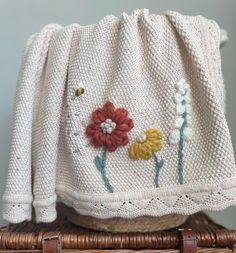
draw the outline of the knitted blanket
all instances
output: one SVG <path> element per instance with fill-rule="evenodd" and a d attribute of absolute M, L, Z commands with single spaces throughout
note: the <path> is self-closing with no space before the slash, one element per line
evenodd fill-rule
<path fill-rule="evenodd" d="M 34 206 L 37 222 L 50 222 L 56 219 L 55 201 L 61 201 L 81 214 L 102 218 L 119 217 L 131 218 L 145 215 L 160 216 L 172 213 L 191 214 L 200 210 L 219 210 L 236 204 L 236 170 L 231 140 L 224 112 L 224 83 L 221 70 L 220 45 L 220 29 L 216 23 L 201 16 L 187 16 L 174 12 L 168 12 L 164 15 L 149 14 L 148 10 L 137 10 L 131 15 L 123 14 L 121 19 L 114 16 L 106 16 L 99 23 L 86 26 L 75 24 L 64 27 L 54 24 L 49 24 L 38 33 L 31 36 L 28 40 L 23 57 L 17 85 L 12 144 L 6 188 L 3 198 L 4 203 L 3 218 L 11 222 L 19 222 L 31 219 L 32 206 Z"/>

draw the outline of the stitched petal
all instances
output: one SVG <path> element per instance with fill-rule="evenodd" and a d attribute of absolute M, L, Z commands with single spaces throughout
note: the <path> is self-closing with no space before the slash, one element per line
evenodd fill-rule
<path fill-rule="evenodd" d="M 140 147 L 140 154 L 141 158 L 143 158 L 145 160 L 149 160 L 152 156 L 152 152 L 149 148 L 144 145 L 140 144 L 138 145 L 142 145 Z"/>
<path fill-rule="evenodd" d="M 98 109 L 92 113 L 92 118 L 94 122 L 98 124 L 104 121 L 105 121 L 106 117 L 104 114 L 103 110 L 100 108 Z"/>
<path fill-rule="evenodd" d="M 122 145 L 122 136 L 118 135 L 117 136 L 114 132 L 111 136 L 114 142 L 115 141 L 118 145 Z"/>
<path fill-rule="evenodd" d="M 162 130 L 156 129 L 150 129 L 145 132 L 145 133 L 149 139 L 150 138 L 161 140 L 163 136 L 162 132 L 160 131 Z"/>
<path fill-rule="evenodd" d="M 162 148 L 162 143 L 158 142 L 160 143 L 152 143 L 152 151 L 160 151 Z"/>
<path fill-rule="evenodd" d="M 112 102 L 108 101 L 108 103 L 107 101 L 103 107 L 103 110 L 106 115 L 108 118 L 112 118 L 114 114 L 115 110 L 115 107 Z"/>
<path fill-rule="evenodd" d="M 101 146 L 105 144 L 104 141 L 105 141 L 104 136 L 105 135 L 100 132 L 96 132 L 93 136 L 93 143 L 97 146 Z"/>
<path fill-rule="evenodd" d="M 129 141 L 127 133 L 126 135 L 125 133 L 122 137 L 122 144 L 123 146 L 127 145 Z"/>
<path fill-rule="evenodd" d="M 146 150 L 148 150 L 152 151 L 152 143 L 148 141 L 146 141 L 142 144 L 140 144 L 146 148 Z"/>
<path fill-rule="evenodd" d="M 111 152 L 113 152 L 117 149 L 118 145 L 116 143 L 112 143 L 112 144 L 108 146 L 108 150 Z"/>
<path fill-rule="evenodd" d="M 124 120 L 128 117 L 128 111 L 126 109 L 122 108 L 117 108 L 115 111 L 114 116 L 113 114 L 113 119 L 117 122 L 115 123 L 122 124 Z"/>
<path fill-rule="evenodd" d="M 100 125 L 95 124 L 91 124 L 87 126 L 86 130 L 86 134 L 87 136 L 91 136 L 95 134 L 96 132 L 100 132 L 101 130 L 99 126 Z"/>
<path fill-rule="evenodd" d="M 136 160 L 137 159 L 140 157 L 139 148 L 137 143 L 135 143 L 132 145 L 131 146 L 129 150 L 129 155 L 131 158 Z"/>
<path fill-rule="evenodd" d="M 122 120 L 124 121 L 120 124 L 125 124 L 129 127 L 129 131 L 128 129 L 129 132 L 134 126 L 134 123 L 132 119 L 128 118 L 124 119 L 126 120 Z"/>
<path fill-rule="evenodd" d="M 130 130 L 130 127 L 129 126 L 125 124 L 120 124 L 122 125 L 119 125 L 115 128 L 118 130 L 124 132 L 126 132 Z"/>

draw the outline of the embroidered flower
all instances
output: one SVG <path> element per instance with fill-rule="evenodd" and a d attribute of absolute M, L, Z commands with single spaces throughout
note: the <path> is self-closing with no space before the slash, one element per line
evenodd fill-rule
<path fill-rule="evenodd" d="M 162 148 L 162 133 L 160 129 L 149 129 L 142 133 L 136 138 L 136 143 L 132 144 L 129 151 L 129 155 L 132 159 L 136 159 L 140 158 L 143 159 L 148 160 L 152 157 L 152 153 L 158 151 L 160 151 Z"/>
<path fill-rule="evenodd" d="M 177 90 L 175 96 L 174 94 L 174 98 L 176 105 L 176 117 L 173 129 L 170 134 L 169 139 L 170 144 L 174 145 L 180 143 L 181 141 L 181 134 L 184 140 L 185 141 L 189 141 L 192 137 L 191 121 L 192 115 L 192 101 L 190 89 L 190 85 L 187 83 L 185 79 L 181 78 L 176 84 L 176 88 Z"/>
<path fill-rule="evenodd" d="M 133 120 L 128 117 L 128 111 L 123 108 L 116 108 L 111 101 L 107 101 L 102 108 L 99 108 L 92 113 L 92 119 L 93 123 L 89 124 L 86 129 L 87 136 L 91 138 L 94 145 L 96 147 L 106 146 L 111 153 L 116 150 L 118 146 L 122 146 L 127 145 L 129 141 L 127 133 L 134 127 Z"/>
<path fill-rule="evenodd" d="M 106 168 L 106 164 L 108 153 L 108 151 L 113 152 L 117 149 L 118 146 L 122 146 L 127 145 L 129 141 L 127 133 L 131 130 L 134 126 L 132 119 L 128 117 L 128 111 L 123 108 L 116 108 L 111 101 L 107 101 L 102 108 L 99 108 L 92 113 L 92 120 L 93 122 L 86 127 L 86 136 L 90 137 L 95 147 L 102 147 L 102 156 L 95 156 L 95 164 L 100 173 L 101 173 L 102 179 L 108 191 L 112 193 L 114 191 L 112 186 L 107 175 Z"/>
<path fill-rule="evenodd" d="M 152 157 L 154 158 L 155 164 L 155 171 L 156 175 L 154 181 L 157 188 L 159 186 L 160 176 L 160 171 L 164 164 L 164 160 L 159 155 L 158 157 L 157 151 L 160 151 L 162 148 L 162 136 L 163 138 L 162 131 L 159 129 L 149 129 L 144 132 L 139 134 L 136 139 L 136 143 L 132 144 L 129 150 L 129 156 L 133 159 L 137 159 L 142 158 L 140 159 L 148 160 Z"/>
<path fill-rule="evenodd" d="M 182 78 L 176 83 L 176 92 L 174 96 L 174 100 L 176 104 L 176 118 L 174 124 L 173 129 L 170 134 L 169 139 L 170 144 L 174 145 L 178 144 L 178 163 L 179 181 L 182 185 L 184 182 L 184 150 L 185 142 L 191 140 L 192 136 L 193 135 L 191 126 L 192 116 L 192 100 L 190 86 L 186 80 Z"/>

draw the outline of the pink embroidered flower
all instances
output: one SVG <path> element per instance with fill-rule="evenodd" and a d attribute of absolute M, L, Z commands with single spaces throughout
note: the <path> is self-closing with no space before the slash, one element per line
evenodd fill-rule
<path fill-rule="evenodd" d="M 111 101 L 107 101 L 102 108 L 99 108 L 92 113 L 92 119 L 93 123 L 89 124 L 86 129 L 86 135 L 92 139 L 93 144 L 97 147 L 106 146 L 111 153 L 116 150 L 118 146 L 123 145 L 127 145 L 129 141 L 127 133 L 134 127 L 133 120 L 128 117 L 128 111 L 123 108 L 116 108 Z"/>

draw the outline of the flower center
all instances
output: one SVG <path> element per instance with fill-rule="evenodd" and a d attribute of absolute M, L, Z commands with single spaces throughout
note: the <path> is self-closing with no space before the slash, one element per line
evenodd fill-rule
<path fill-rule="evenodd" d="M 114 130 L 116 127 L 116 123 L 114 122 L 109 118 L 107 119 L 103 122 L 100 124 L 101 129 L 102 127 L 103 133 L 111 134 Z"/>
<path fill-rule="evenodd" d="M 139 134 L 136 138 L 136 141 L 139 143 L 143 143 L 146 139 L 147 138 L 145 134 L 143 133 Z"/>

